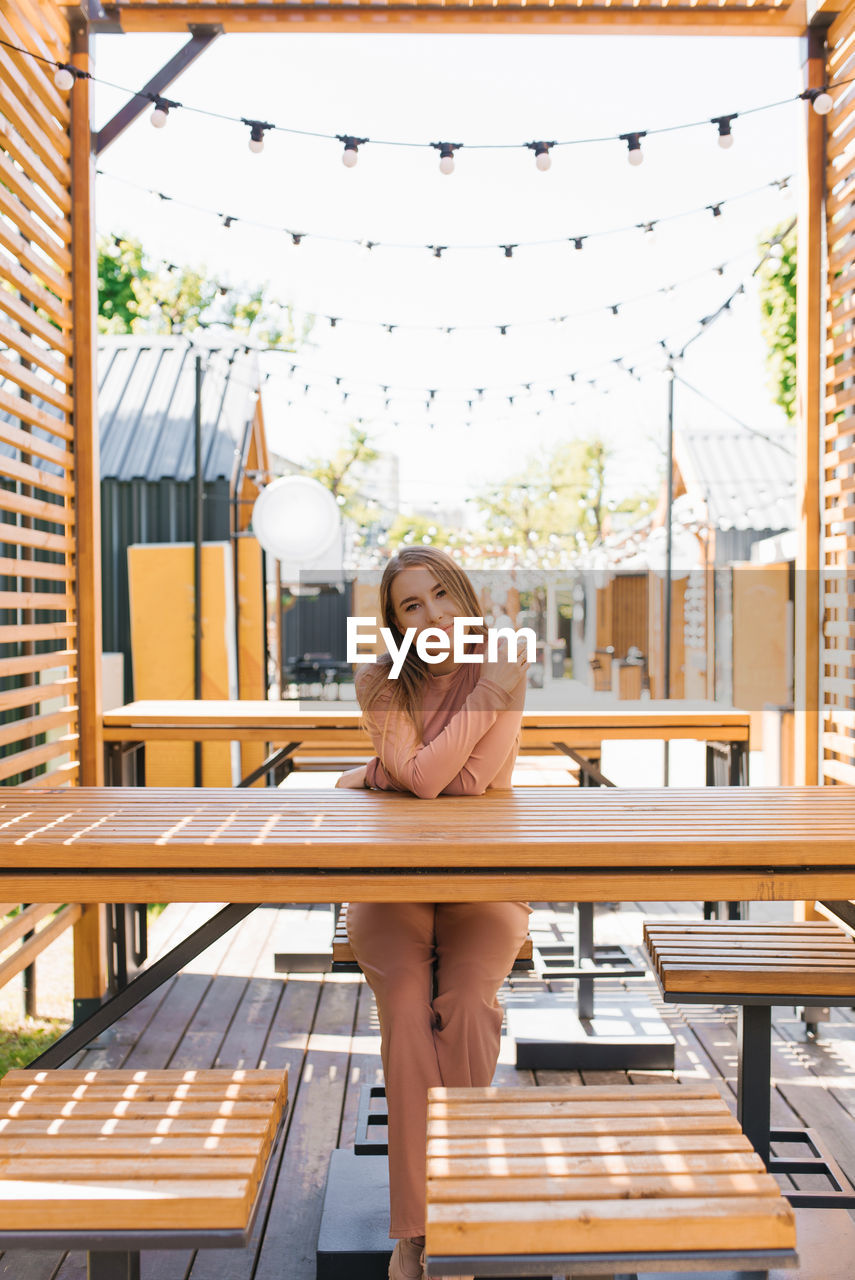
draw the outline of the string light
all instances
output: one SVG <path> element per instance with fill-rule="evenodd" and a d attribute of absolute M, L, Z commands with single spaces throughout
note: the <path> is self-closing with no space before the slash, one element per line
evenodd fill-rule
<path fill-rule="evenodd" d="M 464 145 L 460 143 L 438 142 L 430 144 L 432 148 L 439 150 L 440 156 L 439 169 L 442 174 L 449 175 L 454 171 L 455 165 L 455 161 L 454 152 Z"/>
<path fill-rule="evenodd" d="M 426 249 L 437 257 L 446 251 L 467 251 L 504 249 L 504 245 L 481 243 L 466 243 L 437 245 L 360 239 L 322 235 L 314 232 L 294 232 L 287 228 L 247 217 L 239 219 L 230 215 L 230 222 L 240 221 L 249 227 L 291 236 L 293 243 L 298 244 L 301 239 L 308 238 L 324 243 L 348 244 L 363 248 L 408 249 L 421 252 Z M 652 219 L 659 227 L 663 224 L 694 216 L 709 210 L 715 218 L 720 216 L 724 205 L 750 198 L 770 189 L 786 192 L 790 180 L 788 176 L 767 182 L 712 204 L 694 208 Z M 572 244 L 576 251 L 581 250 L 587 240 L 638 231 L 639 227 L 647 225 L 646 221 L 596 231 L 582 235 L 561 236 L 553 239 L 513 242 L 514 249 L 544 248 L 562 244 Z M 96 175 L 151 195 L 165 202 L 170 201 L 181 207 L 223 219 L 223 214 L 213 209 L 174 197 L 156 189 L 98 168 Z"/>
<path fill-rule="evenodd" d="M 369 139 L 348 135 L 335 135 L 337 140 L 343 143 L 344 149 L 342 156 L 342 162 L 345 167 L 350 168 L 354 167 L 357 163 L 358 159 L 358 149 L 360 145 L 364 145 L 368 143 Z"/>
<path fill-rule="evenodd" d="M 810 102 L 813 109 L 820 116 L 826 115 L 832 110 L 834 103 L 826 85 L 821 88 L 805 89 L 799 96 L 802 99 Z M 842 84 L 850 83 L 843 80 Z"/>
<path fill-rule="evenodd" d="M 643 153 L 641 149 L 641 138 L 647 136 L 647 131 L 642 131 L 638 132 L 632 132 L 619 135 L 621 141 L 626 141 L 628 150 L 627 157 L 630 164 L 634 166 L 640 165 L 643 161 Z"/>
<path fill-rule="evenodd" d="M 555 141 L 548 142 L 542 141 L 537 141 L 525 144 L 527 148 L 534 151 L 536 168 L 540 171 L 546 171 L 550 169 L 552 161 L 551 159 L 550 150 L 553 146 L 557 145 Z"/>
<path fill-rule="evenodd" d="M 264 132 L 276 127 L 270 123 L 244 118 L 242 118 L 242 123 L 250 128 L 250 137 L 248 145 L 251 152 L 258 154 L 264 150 Z"/>
<path fill-rule="evenodd" d="M 485 323 L 469 325 L 432 325 L 418 324 L 401 326 L 391 322 L 378 322 L 367 320 L 357 320 L 327 314 L 323 316 L 332 328 L 345 324 L 367 327 L 378 327 L 390 334 L 397 328 L 410 331 L 442 333 L 446 337 L 458 331 L 493 331 L 504 338 L 512 328 L 516 330 L 549 324 L 556 325 L 598 314 L 603 308 L 599 305 L 568 314 L 523 322 L 495 324 Z M 656 296 L 670 296 L 680 286 L 688 285 L 712 272 L 718 277 L 723 276 L 727 266 L 735 265 L 739 258 L 731 262 L 704 269 L 678 282 L 661 286 L 649 292 L 626 298 L 606 308 L 612 315 L 617 315 L 621 306 L 645 302 Z M 216 281 L 210 282 L 220 297 L 240 294 L 240 290 Z M 172 273 L 179 272 L 183 269 L 174 262 L 162 261 L 158 267 Z M 267 300 L 268 307 L 290 312 L 292 308 L 273 298 Z M 120 236 L 113 234 L 110 239 L 121 252 L 128 242 Z M 215 320 L 205 322 L 205 328 L 228 322 Z M 531 392 L 532 383 L 522 383 L 525 390 Z M 297 365 L 291 364 L 289 377 L 293 375 Z M 568 375 L 571 382 L 575 381 L 575 372 Z M 384 397 L 390 388 L 381 386 Z"/>
<path fill-rule="evenodd" d="M 454 151 L 465 145 L 472 149 L 507 150 L 521 147 L 533 149 L 539 169 L 548 169 L 551 147 L 605 143 L 616 139 L 599 136 L 532 143 L 423 143 L 388 139 L 374 140 L 375 145 L 402 147 L 433 147 L 441 150 L 440 170 L 444 173 L 453 172 Z M 55 84 L 63 91 L 70 89 L 77 78 L 85 78 L 133 97 L 152 97 L 148 91 L 131 89 L 94 76 L 67 63 L 55 60 L 6 40 L 0 40 L 1 46 L 53 68 Z M 790 97 L 712 119 L 713 123 L 779 108 L 801 99 L 809 102 L 819 115 L 829 114 L 834 104 L 827 85 L 820 88 L 808 89 Z M 270 123 L 265 127 L 292 135 L 323 140 L 336 139 L 345 145 L 343 161 L 348 168 L 356 164 L 358 147 L 370 140 L 349 135 L 327 134 L 319 131 L 293 128 Z M 627 141 L 629 162 L 636 166 L 644 161 L 639 140 L 645 136 L 702 127 L 710 121 L 692 121 L 647 131 L 636 131 L 617 135 L 618 140 Z M 237 122 L 238 118 L 197 107 L 179 104 L 193 113 L 215 119 Z M 835 88 L 855 83 L 855 78 L 838 81 Z M 719 138 L 730 136 L 720 128 Z"/>
<path fill-rule="evenodd" d="M 180 104 L 153 94 L 152 93 L 151 100 L 154 106 L 149 119 L 152 126 L 158 129 L 162 128 L 166 125 L 170 109 L 180 106 Z"/>
<path fill-rule="evenodd" d="M 733 113 L 712 118 L 710 122 L 718 126 L 718 145 L 723 149 L 729 149 L 733 144 L 734 139 L 731 128 L 731 123 L 736 117 L 736 113 Z"/>
<path fill-rule="evenodd" d="M 73 86 L 75 82 L 77 69 L 70 64 L 66 63 L 56 63 L 56 69 L 54 77 L 54 82 L 57 89 L 63 92 L 69 91 Z M 2 42 L 9 48 L 14 48 L 16 47 L 6 42 Z M 20 52 L 29 52 L 25 50 L 17 50 Z"/>

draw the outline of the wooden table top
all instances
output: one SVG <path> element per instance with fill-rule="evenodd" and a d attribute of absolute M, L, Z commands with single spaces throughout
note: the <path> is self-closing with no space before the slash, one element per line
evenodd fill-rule
<path fill-rule="evenodd" d="M 14 789 L 0 799 L 0 897 L 9 901 L 439 901 L 531 899 L 560 901 L 855 898 L 855 789 L 845 787 L 642 789 L 528 787 L 479 795 L 421 800 L 408 794 L 349 790 L 276 790 L 112 788 Z"/>
<path fill-rule="evenodd" d="M 208 739 L 255 738 L 274 743 L 298 739 L 310 746 L 322 739 L 350 734 L 368 749 L 370 745 L 361 725 L 361 711 L 330 704 L 244 700 L 154 700 L 131 703 L 103 714 L 105 741 L 154 740 L 187 740 L 195 736 Z M 587 710 L 526 710 L 523 715 L 523 746 L 551 746 L 557 739 L 570 746 L 587 745 L 604 738 L 687 738 L 733 742 L 748 741 L 750 720 L 748 712 L 708 702 L 689 704 L 666 701 L 648 701 L 627 706 Z"/>

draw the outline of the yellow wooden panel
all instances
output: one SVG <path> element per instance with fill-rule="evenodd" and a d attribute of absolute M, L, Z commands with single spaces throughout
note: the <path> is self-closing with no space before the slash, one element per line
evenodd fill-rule
<path fill-rule="evenodd" d="M 262 554 L 260 545 L 254 537 L 242 536 L 236 542 L 238 561 L 237 586 L 238 593 L 237 602 L 238 686 L 240 699 L 264 700 L 267 694 L 266 645 L 264 630 L 264 588 Z M 245 742 L 240 745 L 240 771 L 243 778 L 264 761 L 266 748 L 264 743 Z M 267 780 L 262 776 L 256 785 L 264 786 Z"/>
<path fill-rule="evenodd" d="M 128 550 L 132 661 L 135 697 L 188 699 L 194 696 L 194 632 L 193 599 L 194 552 L 192 544 L 152 544 L 131 546 Z M 205 543 L 202 552 L 202 697 L 206 699 L 233 699 L 237 696 L 233 581 L 231 549 L 228 543 Z M 189 743 L 149 744 L 146 748 L 146 783 L 150 786 L 193 785 L 193 746 Z M 203 785 L 230 786 L 237 784 L 239 767 L 236 747 L 224 742 L 203 742 Z"/>

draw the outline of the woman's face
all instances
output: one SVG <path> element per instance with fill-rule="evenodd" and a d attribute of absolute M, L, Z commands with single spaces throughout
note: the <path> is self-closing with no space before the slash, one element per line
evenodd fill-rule
<path fill-rule="evenodd" d="M 420 633 L 429 628 L 438 628 L 446 632 L 451 640 L 455 616 L 465 616 L 460 605 L 438 581 L 428 566 L 413 566 L 402 570 L 396 575 L 392 583 L 390 592 L 396 625 L 402 634 L 409 628 L 416 628 L 414 643 Z M 442 674 L 455 667 L 450 652 L 448 658 L 431 666 L 431 672 Z"/>

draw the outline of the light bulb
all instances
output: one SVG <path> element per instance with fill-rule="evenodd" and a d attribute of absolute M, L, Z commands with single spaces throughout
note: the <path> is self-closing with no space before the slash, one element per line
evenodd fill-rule
<path fill-rule="evenodd" d="M 346 147 L 342 156 L 342 162 L 344 166 L 350 168 L 356 166 L 358 159 L 358 153 L 356 147 L 350 148 Z"/>
<path fill-rule="evenodd" d="M 814 111 L 821 116 L 826 115 L 831 111 L 834 104 L 832 97 L 828 92 L 822 91 L 813 98 L 812 105 Z"/>
<path fill-rule="evenodd" d="M 158 129 L 162 128 L 166 125 L 168 117 L 168 109 L 163 107 L 155 107 L 149 118 L 152 126 Z"/>
<path fill-rule="evenodd" d="M 551 166 L 552 161 L 548 150 L 537 155 L 535 160 L 536 166 L 539 171 L 547 171 Z"/>
<path fill-rule="evenodd" d="M 637 167 L 643 163 L 643 154 L 640 148 L 628 151 L 628 161 L 630 165 Z"/>
<path fill-rule="evenodd" d="M 264 148 L 264 141 L 263 137 L 251 137 L 248 144 L 250 151 L 256 154 L 263 152 Z"/>
<path fill-rule="evenodd" d="M 718 146 L 723 149 L 728 149 L 732 147 L 734 142 L 734 137 L 732 133 L 729 132 L 718 135 Z"/>
<path fill-rule="evenodd" d="M 54 78 L 57 89 L 64 92 L 70 90 L 73 86 L 75 79 L 73 72 L 67 66 L 61 66 L 56 71 Z"/>
<path fill-rule="evenodd" d="M 768 252 L 769 257 L 779 260 L 783 259 L 785 250 L 783 245 L 779 242 L 776 241 L 770 245 Z"/>
<path fill-rule="evenodd" d="M 455 165 L 454 157 L 452 153 L 443 154 L 438 165 L 441 173 L 448 175 L 454 171 Z"/>

